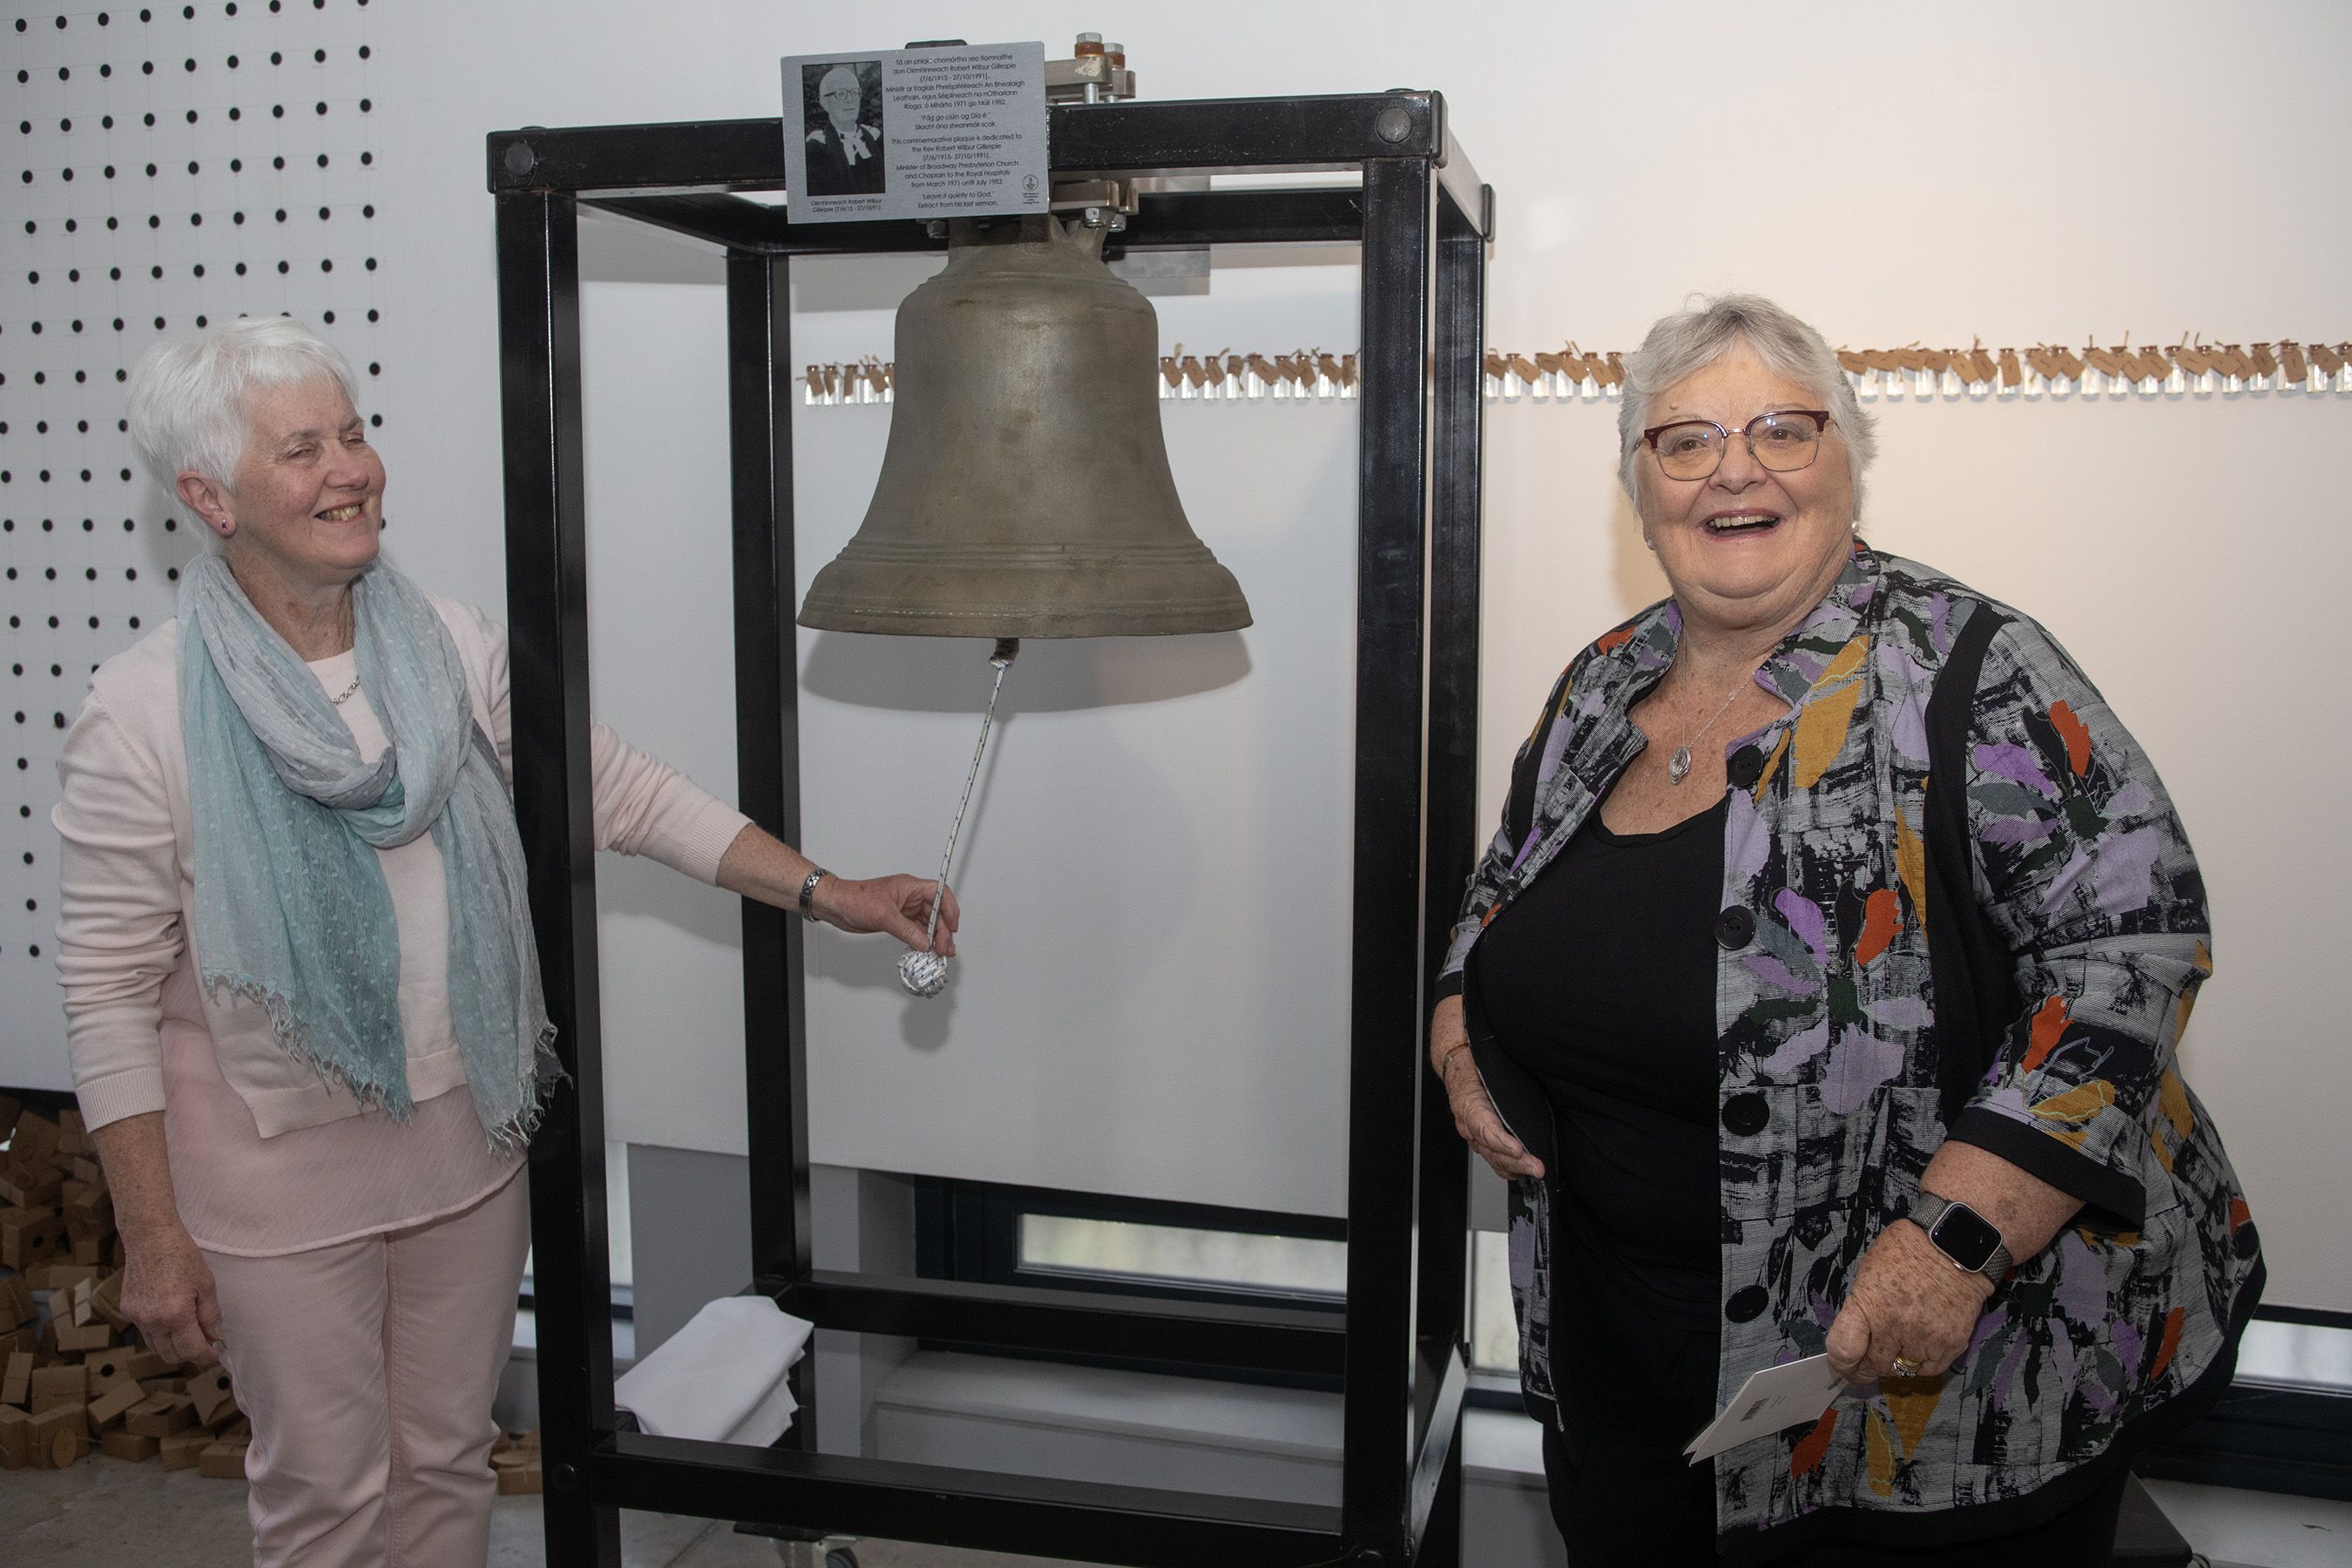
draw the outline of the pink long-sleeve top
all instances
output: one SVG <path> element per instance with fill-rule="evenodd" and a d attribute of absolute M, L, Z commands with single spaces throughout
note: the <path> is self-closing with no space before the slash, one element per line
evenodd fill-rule
<path fill-rule="evenodd" d="M 400 934 L 399 1004 L 415 1112 L 404 1123 L 371 1110 L 277 1046 L 264 1008 L 226 991 L 205 994 L 191 947 L 193 838 L 177 689 L 179 623 L 170 621 L 99 669 L 58 761 L 62 795 L 52 818 L 63 840 L 58 947 L 71 1065 L 83 1113 L 91 1127 L 161 1110 L 178 1207 L 192 1237 L 207 1251 L 274 1257 L 419 1224 L 469 1207 L 512 1176 L 521 1156 L 491 1150 L 477 1118 L 450 1020 L 446 969 L 447 912 L 442 858 L 429 834 L 379 854 Z M 598 724 L 592 742 L 596 847 L 649 857 L 707 883 L 748 818 Z M 436 599 L 463 662 L 475 712 L 512 777 L 507 645 L 504 629 L 470 605 Z M 380 755 L 388 740 L 364 690 L 338 706 L 365 758 Z M 310 666 L 331 696 L 353 684 L 357 657 L 348 652 Z"/>

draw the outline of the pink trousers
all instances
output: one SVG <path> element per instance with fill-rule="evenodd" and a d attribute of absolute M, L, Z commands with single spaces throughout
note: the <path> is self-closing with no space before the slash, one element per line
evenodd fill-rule
<path fill-rule="evenodd" d="M 528 1183 L 519 1175 L 469 1210 L 422 1226 L 273 1258 L 205 1255 L 217 1284 L 227 1367 L 254 1435 L 247 1463 L 257 1568 L 478 1568 L 486 1563 L 495 1482 L 487 1460 L 495 1435 L 492 1401 L 511 1345 L 521 1268 L 529 1239 Z"/>

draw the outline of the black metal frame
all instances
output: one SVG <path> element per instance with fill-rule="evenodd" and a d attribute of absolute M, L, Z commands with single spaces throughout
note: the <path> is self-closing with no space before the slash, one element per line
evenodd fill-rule
<path fill-rule="evenodd" d="M 1129 249 L 1242 242 L 1359 241 L 1362 265 L 1358 638 L 1347 1312 L 849 1275 L 811 1268 L 801 937 L 796 921 L 751 901 L 742 914 L 754 1288 L 821 1327 L 1229 1367 L 1338 1372 L 1346 1385 L 1343 1498 L 1338 1509 L 837 1458 L 814 1451 L 814 1383 L 804 1361 L 795 1387 L 804 1415 L 780 1447 L 762 1450 L 625 1431 L 613 1405 L 592 823 L 576 217 L 582 203 L 719 244 L 727 248 L 740 806 L 786 841 L 799 840 L 787 271 L 793 256 L 940 249 L 919 222 L 789 226 L 781 210 L 729 193 L 783 187 L 782 131 L 775 120 L 506 132 L 488 138 L 489 185 L 496 201 L 517 797 L 550 1010 L 573 1087 L 558 1097 L 530 1152 L 549 1562 L 617 1566 L 617 1509 L 636 1508 L 1155 1568 L 1459 1563 L 1467 1161 L 1420 1059 L 1425 1003 L 1474 847 L 1484 279 L 1493 198 L 1452 142 L 1437 93 L 1383 94 L 1056 107 L 1048 111 L 1055 173 L 1139 174 L 1321 169 L 1360 172 L 1360 188 L 1149 195 L 1121 240 Z"/>

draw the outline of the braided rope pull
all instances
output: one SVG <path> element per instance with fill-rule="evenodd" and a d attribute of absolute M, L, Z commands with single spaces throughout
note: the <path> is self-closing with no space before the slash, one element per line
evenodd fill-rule
<path fill-rule="evenodd" d="M 981 732 L 944 851 L 927 926 L 925 949 L 902 954 L 898 966 L 902 983 L 910 993 L 920 997 L 935 996 L 945 987 L 948 960 L 935 952 L 938 921 L 955 847 L 985 752 L 994 713 L 1006 672 L 1019 653 L 1019 639 L 1000 638 L 988 661 L 996 672 L 984 714 Z"/>

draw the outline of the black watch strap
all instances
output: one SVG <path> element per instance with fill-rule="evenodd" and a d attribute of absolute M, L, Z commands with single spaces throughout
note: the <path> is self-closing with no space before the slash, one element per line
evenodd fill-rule
<path fill-rule="evenodd" d="M 1927 1233 L 1930 1240 L 1962 1271 L 1980 1273 L 1997 1283 L 2014 1268 L 2014 1259 L 2001 1239 L 1998 1228 L 1971 1207 L 1922 1189 L 1907 1215 Z"/>

